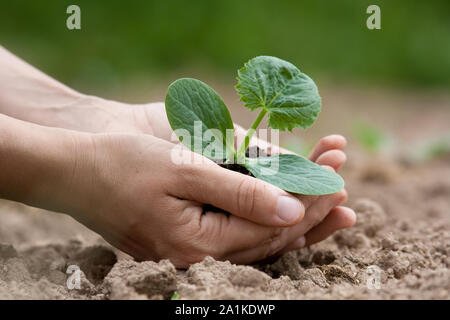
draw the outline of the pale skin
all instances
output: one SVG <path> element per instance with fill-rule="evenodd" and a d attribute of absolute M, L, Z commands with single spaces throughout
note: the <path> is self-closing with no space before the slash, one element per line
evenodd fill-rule
<path fill-rule="evenodd" d="M 81 94 L 52 79 L 0 47 L 0 197 L 67 214 L 99 233 L 111 244 L 138 259 L 145 260 L 169 259 L 178 267 L 186 267 L 208 256 L 241 264 L 247 264 L 278 256 L 288 251 L 310 245 L 323 240 L 338 230 L 352 226 L 355 222 L 355 213 L 349 208 L 341 206 L 347 199 L 346 190 L 320 197 L 314 196 L 293 195 L 260 180 L 222 168 L 205 158 L 201 166 L 195 163 L 179 165 L 171 162 L 170 153 L 174 146 L 163 103 L 140 105 L 130 105 Z M 331 135 L 321 139 L 310 154 L 309 159 L 337 172 L 345 162 L 345 138 L 339 135 Z M 213 212 L 203 212 L 204 204 L 209 204 L 227 211 L 230 215 Z M 273 153 L 286 151 L 258 140 L 251 141 L 269 150 Z M 237 126 L 237 140 L 243 139 L 245 130 Z"/>

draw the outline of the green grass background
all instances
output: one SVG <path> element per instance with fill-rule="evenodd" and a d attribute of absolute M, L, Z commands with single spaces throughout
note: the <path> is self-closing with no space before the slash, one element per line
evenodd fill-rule
<path fill-rule="evenodd" d="M 450 0 L 392 0 L 388 1 L 346 0 L 327 1 L 323 0 L 289 1 L 278 0 L 174 1 L 114 0 L 106 1 L 76 0 L 40 1 L 0 0 L 0 44 L 59 79 L 81 90 L 108 87 L 117 82 L 126 83 L 138 78 L 163 78 L 182 69 L 205 70 L 223 78 L 233 79 L 238 68 L 251 57 L 262 54 L 278 56 L 294 63 L 314 78 L 319 78 L 338 83 L 345 82 L 382 86 L 402 86 L 442 88 L 450 88 Z M 80 5 L 82 14 L 82 31 L 69 31 L 66 27 L 66 9 L 69 4 Z M 381 8 L 382 29 L 371 31 L 366 28 L 366 8 L 371 4 L 378 4 Z"/>

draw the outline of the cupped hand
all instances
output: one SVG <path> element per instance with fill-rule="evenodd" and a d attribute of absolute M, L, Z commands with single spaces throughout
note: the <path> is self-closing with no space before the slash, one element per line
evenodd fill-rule
<path fill-rule="evenodd" d="M 346 192 L 342 191 L 332 195 L 318 197 L 304 196 L 294 196 L 260 180 L 224 169 L 205 158 L 184 149 L 182 154 L 189 159 L 201 159 L 200 163 L 175 164 L 172 159 L 173 151 L 176 145 L 150 135 L 110 134 L 94 135 L 96 179 L 88 182 L 94 189 L 88 192 L 87 205 L 76 218 L 101 234 L 111 243 L 136 258 L 157 260 L 168 257 L 177 267 L 185 267 L 209 255 L 221 260 L 229 260 L 235 263 L 253 263 L 324 239 L 337 230 L 353 225 L 355 217 L 351 209 L 339 206 L 347 197 Z M 346 141 L 340 136 L 330 136 L 322 139 L 311 154 L 310 159 L 337 171 L 345 162 L 345 155 L 342 151 Z M 231 215 L 215 212 L 203 212 L 206 203 L 227 211 Z M 110 200 L 93 209 L 91 204 L 100 204 L 105 197 Z"/>
<path fill-rule="evenodd" d="M 71 191 L 76 202 L 73 206 L 72 216 L 102 235 L 113 245 L 139 259 L 151 260 L 170 259 L 177 267 L 185 267 L 209 255 L 221 260 L 228 259 L 238 263 L 244 261 L 240 256 L 249 250 L 267 247 L 268 251 L 249 255 L 245 261 L 253 262 L 277 251 L 289 243 L 280 237 L 282 230 L 297 224 L 304 217 L 304 206 L 298 199 L 280 189 L 255 178 L 222 168 L 211 161 L 186 149 L 150 135 L 112 134 L 94 134 L 85 150 L 91 150 L 83 163 L 75 168 Z M 204 212 L 204 204 L 209 204 L 227 211 L 230 215 L 213 212 Z"/>
<path fill-rule="evenodd" d="M 292 250 L 312 245 L 325 239 L 339 230 L 353 226 L 356 221 L 356 216 L 353 210 L 347 207 L 341 206 L 347 199 L 347 191 L 344 189 L 339 192 L 331 195 L 317 196 L 295 195 L 304 205 L 306 210 L 305 218 L 299 225 L 294 228 L 299 236 L 295 240 L 280 251 L 279 254 Z M 338 172 L 346 162 L 346 155 L 343 151 L 347 143 L 346 139 L 340 135 L 331 135 L 321 138 L 311 152 L 308 159 L 329 169 Z M 290 151 L 262 140 L 254 136 L 250 142 L 250 146 L 257 146 L 271 154 L 293 153 Z M 235 125 L 236 139 L 236 145 L 239 145 L 243 140 L 246 134 L 246 130 L 239 125 Z"/>
<path fill-rule="evenodd" d="M 278 253 L 280 253 L 310 245 L 322 241 L 339 230 L 353 226 L 356 220 L 355 212 L 348 207 L 338 206 L 346 201 L 347 197 L 347 192 L 343 190 L 335 194 L 323 196 L 312 196 L 296 195 L 306 209 L 305 219 L 295 229 L 298 237 Z M 167 119 L 164 103 L 157 102 L 143 105 L 135 105 L 128 109 L 133 116 L 135 126 L 142 132 L 151 132 L 161 138 L 170 141 L 173 132 Z M 344 164 L 346 160 L 346 155 L 343 151 L 347 143 L 345 138 L 340 135 L 330 135 L 321 139 L 313 149 L 308 159 L 337 172 Z M 249 145 L 256 145 L 265 150 L 270 154 L 287 153 L 293 153 L 276 145 L 271 144 L 254 136 Z M 246 134 L 246 130 L 239 125 L 235 125 L 236 147 L 240 145 Z"/>

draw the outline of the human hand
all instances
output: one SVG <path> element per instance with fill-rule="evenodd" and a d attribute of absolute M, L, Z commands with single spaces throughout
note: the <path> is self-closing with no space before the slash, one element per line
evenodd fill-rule
<path fill-rule="evenodd" d="M 263 181 L 222 168 L 211 161 L 186 149 L 183 151 L 190 157 L 202 159 L 201 164 L 189 163 L 182 165 L 175 164 L 171 156 L 176 145 L 150 135 L 122 134 L 118 133 L 92 134 L 38 126 L 6 118 L 4 132 L 16 135 L 14 139 L 6 139 L 6 149 L 17 155 L 17 160 L 3 162 L 9 187 L 3 190 L 5 197 L 39 207 L 70 214 L 76 219 L 102 235 L 107 241 L 137 258 L 144 259 L 156 259 L 169 258 L 178 266 L 183 267 L 200 260 L 207 255 L 237 263 L 250 263 L 277 255 L 290 248 L 300 246 L 297 239 L 305 234 L 314 241 L 317 236 L 308 236 L 307 232 L 333 208 L 346 199 L 344 192 L 331 195 L 319 205 L 308 204 L 306 197 L 303 203 L 291 195 Z M 204 212 L 204 204 L 210 204 L 229 212 L 229 216 L 215 212 Z M 323 224 L 333 231 L 344 226 L 334 223 L 324 223 L 330 219 L 325 219 Z M 19 167 L 27 180 L 13 178 Z M 332 164 L 324 152 L 321 157 Z M 31 192 L 23 193 L 25 184 Z M 27 141 L 26 146 L 18 141 Z M 308 208 L 305 216 L 305 203 Z"/>
<path fill-rule="evenodd" d="M 347 191 L 344 189 L 335 194 L 319 196 L 295 195 L 304 205 L 306 212 L 305 217 L 301 223 L 295 227 L 298 233 L 299 237 L 280 251 L 278 255 L 282 254 L 288 251 L 308 246 L 321 241 L 327 238 L 339 230 L 353 226 L 356 221 L 356 215 L 352 209 L 340 205 L 347 200 Z M 329 169 L 338 172 L 346 162 L 346 155 L 343 151 L 347 143 L 346 139 L 340 135 L 331 135 L 321 138 L 309 155 L 308 159 Z M 250 142 L 249 146 L 257 146 L 270 154 L 284 154 L 292 152 L 254 136 Z M 239 125 L 235 125 L 235 129 L 236 145 L 240 145 L 246 134 L 246 130 Z"/>
<path fill-rule="evenodd" d="M 229 260 L 235 263 L 252 263 L 301 246 L 298 239 L 306 234 L 306 245 L 320 240 L 336 230 L 353 224 L 354 214 L 350 209 L 336 206 L 346 200 L 345 191 L 326 196 L 320 201 L 305 197 L 300 201 L 293 196 L 263 181 L 222 168 L 206 158 L 186 150 L 182 152 L 191 159 L 201 160 L 200 163 L 175 164 L 171 157 L 175 145 L 149 135 L 109 134 L 94 135 L 91 149 L 96 151 L 91 165 L 81 167 L 94 167 L 95 171 L 79 172 L 72 193 L 76 195 L 75 199 L 84 199 L 72 216 L 102 235 L 113 245 L 139 259 L 157 260 L 168 257 L 177 267 L 185 267 L 209 255 L 221 260 Z M 321 161 L 339 167 L 342 163 L 319 148 L 316 152 L 321 155 Z M 214 212 L 203 212 L 205 203 L 226 210 L 230 215 Z"/>
<path fill-rule="evenodd" d="M 166 117 L 163 103 L 132 106 L 81 94 L 57 82 L 0 48 L 0 52 L 7 67 L 1 75 L 7 79 L 0 88 L 0 92 L 5 92 L 0 103 L 0 108 L 2 112 L 16 118 L 43 125 L 94 133 L 105 132 L 140 133 L 150 134 L 169 141 L 172 133 Z M 336 206 L 346 198 L 345 190 L 337 194 L 320 197 L 311 197 L 297 196 L 308 209 L 305 219 L 291 227 L 282 227 L 274 223 L 274 215 L 252 213 L 250 218 L 246 215 L 242 219 L 253 221 L 258 225 L 267 225 L 278 230 L 273 237 L 265 240 L 263 248 L 255 247 L 248 252 L 231 256 L 231 260 L 249 262 L 296 247 L 310 244 L 323 238 L 338 229 L 349 226 L 354 223 L 354 214 L 350 209 Z M 61 165 L 60 174 L 51 173 L 48 177 L 52 179 L 45 188 L 36 189 L 44 192 L 44 196 L 38 196 L 33 200 L 23 201 L 39 207 L 42 199 L 50 200 L 50 204 L 44 206 L 67 212 L 77 212 L 81 214 L 73 214 L 80 220 L 100 231 L 112 242 L 121 237 L 121 233 L 114 235 L 114 229 L 102 228 L 101 218 L 97 220 L 95 213 L 91 216 L 82 213 L 92 208 L 92 204 L 77 208 L 83 201 L 70 202 L 72 193 L 65 190 L 54 189 L 55 195 L 59 192 L 61 197 L 53 196 L 53 192 L 48 192 L 61 175 L 66 175 L 65 162 Z M 345 143 L 326 143 L 333 138 L 327 137 L 320 142 L 310 158 L 318 163 L 331 166 L 336 170 L 345 162 L 345 155 L 340 151 Z M 75 172 L 85 168 L 84 174 L 79 176 L 87 178 L 85 182 L 78 185 L 81 194 L 84 186 L 96 185 L 100 180 L 98 174 L 103 173 L 103 168 L 96 170 L 95 162 L 89 165 L 83 148 L 73 155 L 77 159 L 81 156 L 81 160 L 75 161 L 74 178 Z M 53 153 L 62 158 L 68 157 L 57 148 L 52 147 Z M 108 225 L 116 220 L 105 216 L 104 225 Z M 118 159 L 111 155 L 111 163 L 116 164 Z M 46 159 L 43 159 L 43 167 L 48 168 Z M 101 204 L 106 201 L 101 198 L 96 199 Z M 273 154 L 276 147 L 269 145 Z M 261 181 L 255 179 L 255 184 L 261 185 Z M 239 213 L 228 210 L 233 213 L 239 217 Z M 62 142 L 62 146 L 66 147 L 67 142 Z M 126 170 L 118 168 L 118 173 Z M 237 133 L 238 139 L 240 134 L 238 127 Z M 92 197 L 98 190 L 93 190 Z M 302 237 L 306 232 L 306 240 Z M 24 79 L 27 86 L 23 87 Z M 87 200 L 91 194 L 86 194 Z M 280 252 L 280 245 L 284 246 Z M 45 144 L 49 140 L 44 139 Z M 255 197 L 249 197 L 253 201 Z"/>
<path fill-rule="evenodd" d="M 347 192 L 344 190 L 333 195 L 315 196 L 294 195 L 304 204 L 306 211 L 304 220 L 296 227 L 298 238 L 284 248 L 278 253 L 283 253 L 287 251 L 320 242 L 339 230 L 353 226 L 356 220 L 356 216 L 352 209 L 346 207 L 338 206 L 347 200 Z M 135 120 L 133 126 L 141 132 L 151 132 L 166 140 L 170 140 L 173 132 L 167 119 L 164 103 L 153 103 L 142 105 L 134 105 L 127 111 L 134 116 L 127 118 Z M 347 143 L 345 137 L 338 135 L 330 135 L 321 139 L 313 149 L 308 158 L 317 163 L 337 172 L 344 164 L 346 160 L 346 156 L 343 150 Z M 257 146 L 271 154 L 286 153 L 293 153 L 285 149 L 262 140 L 254 136 L 250 142 L 250 146 Z M 240 145 L 246 134 L 246 130 L 240 126 L 235 124 L 235 128 L 236 146 Z"/>
<path fill-rule="evenodd" d="M 155 103 L 144 105 L 126 105 L 97 98 L 84 98 L 90 109 L 108 111 L 108 117 L 95 121 L 95 117 L 88 122 L 79 121 L 73 122 L 79 127 L 75 129 L 94 132 L 132 132 L 153 134 L 166 140 L 170 141 L 172 134 L 172 130 L 167 120 L 163 103 Z M 306 211 L 305 219 L 290 232 L 297 236 L 283 248 L 276 253 L 265 253 L 264 256 L 281 253 L 304 246 L 308 246 L 324 239 L 340 229 L 352 226 L 355 221 L 355 214 L 350 208 L 338 206 L 347 199 L 345 189 L 337 194 L 317 197 L 313 196 L 294 195 L 304 204 Z M 309 159 L 336 171 L 340 170 L 346 159 L 343 150 L 346 144 L 345 137 L 333 135 L 322 138 L 311 153 Z M 279 147 L 255 138 L 251 140 L 251 145 L 257 145 L 273 154 L 290 152 Z M 247 132 L 242 127 L 235 125 L 238 145 Z M 102 116 L 103 112 L 97 112 L 96 115 Z M 242 261 L 251 261 L 249 258 Z M 292 235 L 286 238 L 291 239 Z"/>
<path fill-rule="evenodd" d="M 277 240 L 283 227 L 295 225 L 302 219 L 304 212 L 302 203 L 284 191 L 260 180 L 222 168 L 211 161 L 186 149 L 181 149 L 184 156 L 193 160 L 183 164 L 174 163 L 172 156 L 175 145 L 149 135 L 109 134 L 92 135 L 92 141 L 82 148 L 92 155 L 85 158 L 87 162 L 77 166 L 71 186 L 71 197 L 66 199 L 74 217 L 102 235 L 113 245 L 139 259 L 157 260 L 168 257 L 177 267 L 185 267 L 209 255 L 219 259 L 239 263 L 256 261 L 266 257 L 267 253 L 275 252 L 287 243 L 288 238 Z M 203 212 L 204 204 L 209 204 L 232 213 L 228 215 L 215 212 Z M 255 254 L 251 251 L 260 249 Z"/>

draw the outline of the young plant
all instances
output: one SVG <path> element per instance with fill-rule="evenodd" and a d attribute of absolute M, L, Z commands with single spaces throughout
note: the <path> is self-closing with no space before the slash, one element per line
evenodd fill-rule
<path fill-rule="evenodd" d="M 354 137 L 365 150 L 371 153 L 376 154 L 381 152 L 387 148 L 392 142 L 389 136 L 379 128 L 369 123 L 363 121 L 359 121 L 354 123 L 353 129 L 353 133 Z"/>
<path fill-rule="evenodd" d="M 238 149 L 234 145 L 234 126 L 229 111 L 220 96 L 210 87 L 199 80 L 187 78 L 178 79 L 169 86 L 165 101 L 166 111 L 170 125 L 177 134 L 181 142 L 194 151 L 214 159 L 224 159 L 226 164 L 236 163 L 246 168 L 254 176 L 289 192 L 308 195 L 321 195 L 335 193 L 344 187 L 343 178 L 317 164 L 297 155 L 287 154 L 274 155 L 254 158 L 245 156 L 250 141 L 264 117 L 268 114 L 268 126 L 275 129 L 292 131 L 293 127 L 305 129 L 314 123 L 321 109 L 321 99 L 314 81 L 289 62 L 271 56 L 259 56 L 250 60 L 238 72 L 238 82 L 236 89 L 244 105 L 252 111 L 259 109 L 259 113 Z M 203 136 L 204 131 L 208 131 L 208 138 Z"/>

